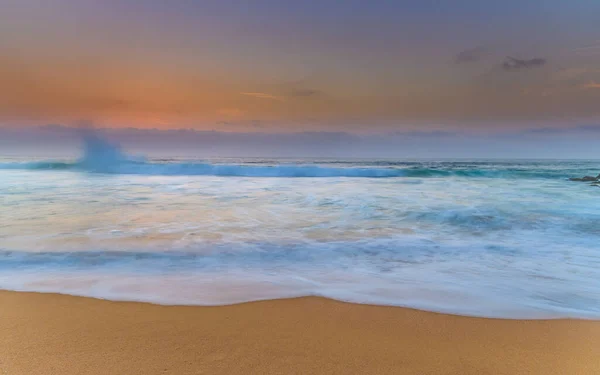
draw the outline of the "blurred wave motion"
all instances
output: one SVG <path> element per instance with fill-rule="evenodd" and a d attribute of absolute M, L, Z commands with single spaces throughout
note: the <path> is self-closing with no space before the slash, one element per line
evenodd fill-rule
<path fill-rule="evenodd" d="M 137 300 L 168 304 L 216 305 L 255 300 L 308 295 L 316 295 L 354 302 L 404 306 L 468 315 L 515 318 L 600 317 L 600 220 L 599 189 L 586 183 L 568 181 L 569 177 L 597 174 L 597 161 L 441 161 L 306 159 L 147 159 L 128 155 L 117 146 L 91 133 L 85 136 L 84 155 L 78 160 L 0 160 L 0 288 L 64 293 L 120 300 Z"/>

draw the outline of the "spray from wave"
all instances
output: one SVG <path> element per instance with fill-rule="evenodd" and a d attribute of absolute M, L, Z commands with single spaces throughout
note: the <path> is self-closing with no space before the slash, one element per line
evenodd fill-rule
<path fill-rule="evenodd" d="M 96 133 L 92 131 L 85 131 L 82 136 L 83 140 L 83 157 L 76 163 L 72 166 L 92 172 L 107 173 L 114 172 L 119 174 L 119 168 L 123 165 L 139 163 L 143 163 L 146 161 L 142 157 L 135 158 L 122 152 L 119 146 L 101 137 Z"/>

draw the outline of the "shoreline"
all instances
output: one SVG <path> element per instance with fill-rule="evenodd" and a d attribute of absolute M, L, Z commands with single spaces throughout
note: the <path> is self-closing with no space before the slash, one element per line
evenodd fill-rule
<path fill-rule="evenodd" d="M 600 322 L 600 316 L 587 317 L 583 316 L 562 316 L 557 313 L 544 312 L 545 316 L 527 317 L 522 316 L 518 317 L 506 316 L 489 316 L 454 312 L 449 309 L 445 311 L 442 309 L 437 310 L 407 305 L 379 304 L 368 302 L 357 302 L 349 300 L 337 299 L 332 297 L 316 295 L 302 295 L 270 298 L 256 299 L 220 304 L 208 304 L 164 303 L 148 300 L 122 299 L 81 294 L 75 294 L 51 291 L 23 290 L 6 289 L 0 288 L 0 294 L 5 292 L 14 293 L 53 295 L 80 298 L 107 302 L 145 304 L 153 306 L 172 307 L 199 308 L 214 308 L 225 307 L 257 303 L 261 303 L 301 299 L 321 299 L 345 304 L 366 306 L 378 308 L 390 308 L 408 310 L 425 313 L 468 318 L 497 320 L 520 321 L 555 321 L 559 320 L 588 321 L 596 321 Z"/>
<path fill-rule="evenodd" d="M 0 374 L 62 374 L 309 374 L 517 374 L 521 373 L 546 374 L 600 374 L 600 321 L 572 319 L 524 320 L 467 317 L 398 307 L 355 304 L 317 297 L 308 297 L 250 302 L 223 306 L 169 306 L 140 302 L 120 302 L 59 294 L 1 291 L 0 296 Z"/>

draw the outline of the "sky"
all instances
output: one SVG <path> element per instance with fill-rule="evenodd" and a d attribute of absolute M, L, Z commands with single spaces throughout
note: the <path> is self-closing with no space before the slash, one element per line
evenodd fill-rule
<path fill-rule="evenodd" d="M 134 0 L 2 0 L 0 19 L 0 128 L 32 128 L 48 125 L 75 126 L 84 123 L 103 128 L 184 129 L 230 133 L 341 133 L 368 137 L 392 134 L 464 134 L 474 137 L 489 137 L 496 134 L 580 134 L 582 129 L 600 124 L 600 2 L 596 0 L 517 0 L 489 1 L 471 0 L 321 1 Z"/>

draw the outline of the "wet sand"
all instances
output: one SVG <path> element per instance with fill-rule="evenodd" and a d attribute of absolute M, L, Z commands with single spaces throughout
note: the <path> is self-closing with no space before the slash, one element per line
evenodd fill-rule
<path fill-rule="evenodd" d="M 313 297 L 248 303 L 229 306 L 207 307 L 163 306 L 141 303 L 116 302 L 51 294 L 25 293 L 0 291 L 0 375 L 44 375 L 119 374 L 134 375 L 171 374 L 175 375 L 198 374 L 453 374 L 461 375 L 514 374 L 600 374 L 600 321 L 557 320 L 541 321 L 502 320 L 454 316 L 399 308 L 351 304 Z"/>

